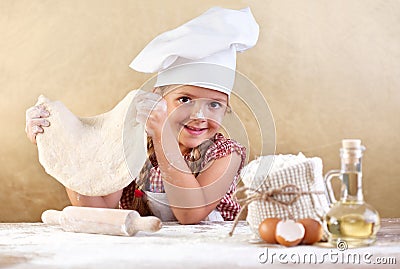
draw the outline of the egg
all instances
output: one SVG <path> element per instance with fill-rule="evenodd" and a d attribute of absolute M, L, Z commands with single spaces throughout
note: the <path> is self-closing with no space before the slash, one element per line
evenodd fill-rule
<path fill-rule="evenodd" d="M 304 244 L 313 244 L 321 240 L 323 235 L 323 229 L 321 224 L 317 220 L 310 218 L 304 218 L 306 219 L 301 219 L 296 222 L 303 224 L 302 225 L 304 226 L 305 230 L 305 234 L 303 239 L 301 243 Z"/>
<path fill-rule="evenodd" d="M 303 224 L 295 222 L 294 220 L 290 219 L 286 220 L 282 220 L 277 223 L 276 228 L 275 235 L 276 241 L 280 244 L 288 247 L 295 246 L 301 243 L 305 234 L 305 229 L 303 225 Z"/>
<path fill-rule="evenodd" d="M 275 232 L 277 224 L 277 223 L 282 220 L 279 218 L 267 218 L 261 222 L 258 229 L 260 237 L 267 243 L 274 244 L 278 243 L 277 242 L 275 238 Z"/>

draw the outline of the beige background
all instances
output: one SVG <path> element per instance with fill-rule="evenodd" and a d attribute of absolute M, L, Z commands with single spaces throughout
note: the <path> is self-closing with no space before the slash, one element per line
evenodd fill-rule
<path fill-rule="evenodd" d="M 0 222 L 38 221 L 42 210 L 49 208 L 61 208 L 69 203 L 61 185 L 46 174 L 38 162 L 36 147 L 27 140 L 24 132 L 25 110 L 36 102 L 38 95 L 42 93 L 53 99 L 62 100 L 76 115 L 89 116 L 108 111 L 131 90 L 141 86 L 150 76 L 130 70 L 128 65 L 138 52 L 157 34 L 177 26 L 215 5 L 231 8 L 251 7 L 261 29 L 259 41 L 256 47 L 238 57 L 238 69 L 257 85 L 269 103 L 276 125 L 276 153 L 296 153 L 301 151 L 308 156 L 319 156 L 324 160 L 324 171 L 339 167 L 338 151 L 341 138 L 361 138 L 367 149 L 364 161 L 364 192 L 366 200 L 378 209 L 383 217 L 400 217 L 400 165 L 400 119 L 400 1 L 372 0 L 344 1 L 263 1 L 210 1 L 162 0 L 156 1 L 120 0 L 116 1 L 98 0 L 1 0 L 0 5 L 0 142 Z"/>

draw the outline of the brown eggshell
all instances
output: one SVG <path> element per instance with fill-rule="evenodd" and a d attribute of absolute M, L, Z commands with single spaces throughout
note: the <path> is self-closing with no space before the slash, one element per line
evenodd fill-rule
<path fill-rule="evenodd" d="M 321 240 L 323 235 L 323 229 L 321 224 L 317 220 L 310 218 L 304 218 L 306 219 L 301 219 L 296 222 L 303 224 L 302 225 L 304 226 L 305 230 L 305 234 L 303 239 L 301 243 L 304 244 L 313 244 Z"/>
<path fill-rule="evenodd" d="M 282 220 L 279 218 L 266 218 L 265 220 L 261 222 L 258 229 L 260 237 L 267 243 L 274 244 L 278 243 L 277 242 L 275 238 L 275 232 L 277 223 Z"/>
<path fill-rule="evenodd" d="M 299 244 L 300 244 L 303 239 L 305 232 L 304 226 L 300 223 L 298 223 L 293 220 L 283 220 L 279 222 L 278 221 L 276 228 L 275 235 L 276 241 L 280 244 L 288 247 L 295 246 Z"/>

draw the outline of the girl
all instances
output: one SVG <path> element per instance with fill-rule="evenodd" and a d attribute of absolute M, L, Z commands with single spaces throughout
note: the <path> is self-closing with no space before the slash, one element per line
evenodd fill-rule
<path fill-rule="evenodd" d="M 163 220 L 171 220 L 166 211 L 171 210 L 171 216 L 183 224 L 193 224 L 205 219 L 216 220 L 233 220 L 240 209 L 239 204 L 232 198 L 240 171 L 245 161 L 245 148 L 235 141 L 227 138 L 218 132 L 224 116 L 229 110 L 229 96 L 233 86 L 236 63 L 236 51 L 250 48 L 256 43 L 258 36 L 258 27 L 249 9 L 245 9 L 238 11 L 219 8 L 214 8 L 180 27 L 162 34 L 149 43 L 130 65 L 135 70 L 143 72 L 159 72 L 153 92 L 136 95 L 133 101 L 137 111 L 136 121 L 145 124 L 148 137 L 148 158 L 139 176 L 128 186 L 122 190 L 102 197 L 83 196 L 71 190 L 66 189 L 72 205 L 132 209 L 136 209 L 134 201 L 137 187 L 140 186 L 147 194 L 151 211 Z M 37 106 L 26 110 L 26 130 L 28 138 L 34 143 L 37 134 L 43 132 L 50 124 L 46 118 L 50 113 L 43 107 Z M 157 200 L 166 200 L 169 206 L 160 206 Z"/>
<path fill-rule="evenodd" d="M 146 128 L 149 138 L 149 158 L 138 178 L 123 190 L 101 197 L 83 196 L 71 190 L 66 189 L 72 205 L 116 208 L 120 202 L 120 207 L 126 209 L 132 209 L 135 187 L 135 183 L 144 182 L 146 192 L 166 193 L 173 214 L 178 221 L 183 224 L 193 224 L 205 219 L 215 208 L 224 220 L 233 220 L 240 208 L 238 204 L 232 197 L 240 171 L 244 164 L 245 158 L 245 148 L 233 140 L 228 139 L 218 132 L 223 117 L 228 109 L 228 96 L 224 93 L 209 89 L 188 85 L 181 86 L 166 86 L 155 89 L 164 96 L 160 102 L 158 95 L 146 93 L 137 96 L 134 100 L 138 109 L 138 121 L 146 120 Z M 42 107 L 33 107 L 27 111 L 27 133 L 34 143 L 36 134 L 44 131 L 43 127 L 51 125 L 45 118 L 50 114 Z M 166 212 L 161 212 L 160 216 L 167 216 Z"/>

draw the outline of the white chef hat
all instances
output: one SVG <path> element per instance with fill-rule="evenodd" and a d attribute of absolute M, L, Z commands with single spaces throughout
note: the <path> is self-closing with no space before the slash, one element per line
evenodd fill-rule
<path fill-rule="evenodd" d="M 229 95 L 232 90 L 235 78 L 236 60 L 236 52 L 246 50 L 254 46 L 258 40 L 259 28 L 249 8 L 238 10 L 227 9 L 215 7 L 179 27 L 161 34 L 151 41 L 137 56 L 131 63 L 130 67 L 140 72 L 151 73 L 158 72 L 155 87 L 176 84 L 194 85 L 221 91 Z"/>

